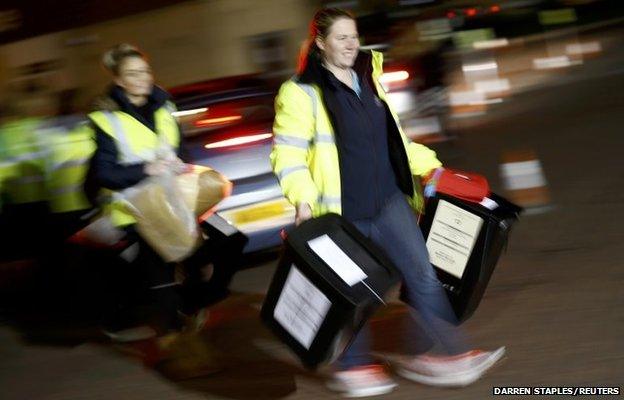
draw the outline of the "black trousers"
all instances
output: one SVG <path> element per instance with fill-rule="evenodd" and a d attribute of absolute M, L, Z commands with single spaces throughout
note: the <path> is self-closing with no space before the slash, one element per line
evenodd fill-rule
<path fill-rule="evenodd" d="M 173 266 L 165 262 L 141 236 L 133 226 L 125 227 L 127 246 L 120 250 L 118 254 L 116 265 L 104 267 L 104 275 L 107 282 L 107 290 L 110 301 L 104 316 L 104 324 L 110 324 L 120 329 L 131 325 L 148 324 L 161 334 L 181 328 L 177 312 L 181 306 L 181 302 L 175 278 L 175 271 Z"/>

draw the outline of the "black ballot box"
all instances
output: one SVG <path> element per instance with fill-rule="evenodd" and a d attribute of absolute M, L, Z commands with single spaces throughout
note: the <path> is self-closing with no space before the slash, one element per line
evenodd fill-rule
<path fill-rule="evenodd" d="M 328 214 L 304 222 L 287 234 L 283 252 L 263 305 L 261 313 L 262 320 L 300 359 L 306 367 L 311 368 L 334 361 L 343 351 L 367 320 L 384 301 L 384 295 L 400 282 L 400 274 L 383 253 L 351 224 L 337 214 Z"/>
<path fill-rule="evenodd" d="M 233 225 L 216 213 L 215 213 L 200 222 L 200 227 L 204 239 L 199 247 L 186 259 L 182 263 L 186 277 L 181 289 L 184 302 L 183 311 L 188 314 L 194 313 L 202 308 L 222 300 L 230 294 L 229 286 L 234 275 L 239 269 L 242 262 L 243 251 L 248 239 L 246 235 L 241 232 Z M 206 281 L 206 269 L 212 265 L 212 272 L 210 278 Z"/>
<path fill-rule="evenodd" d="M 478 306 L 501 254 L 507 243 L 511 228 L 518 218 L 522 208 L 493 193 L 479 203 L 469 202 L 437 192 L 434 198 L 428 199 L 425 211 L 419 222 L 425 239 L 430 260 L 436 271 L 438 278 L 445 289 L 458 321 L 463 322 L 471 316 Z"/>

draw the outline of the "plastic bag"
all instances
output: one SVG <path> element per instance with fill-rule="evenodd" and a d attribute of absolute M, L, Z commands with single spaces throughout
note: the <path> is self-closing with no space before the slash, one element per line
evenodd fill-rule
<path fill-rule="evenodd" d="M 165 261 L 169 262 L 180 261 L 191 255 L 194 250 L 198 247 L 202 239 L 194 213 L 185 201 L 178 187 L 175 175 L 171 172 L 163 175 L 149 177 L 134 187 L 124 190 L 121 194 L 127 205 L 129 211 L 137 221 L 137 229 L 140 234 Z"/>
<path fill-rule="evenodd" d="M 231 194 L 232 187 L 232 183 L 221 174 L 214 170 L 207 167 L 192 165 L 187 165 L 190 171 L 177 176 L 176 181 L 181 194 L 185 202 L 190 209 L 194 211 L 195 215 L 199 216 L 210 210 L 223 199 Z"/>

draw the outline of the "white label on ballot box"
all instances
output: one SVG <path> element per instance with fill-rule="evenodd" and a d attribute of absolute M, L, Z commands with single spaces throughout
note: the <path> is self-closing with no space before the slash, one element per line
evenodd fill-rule
<path fill-rule="evenodd" d="M 368 277 L 361 268 L 346 254 L 338 246 L 327 234 L 308 241 L 308 244 L 313 251 L 343 280 L 350 286 L 352 286 Z"/>
<path fill-rule="evenodd" d="M 291 268 L 273 313 L 275 320 L 295 339 L 307 349 L 309 349 L 331 305 L 329 299 L 308 279 L 293 264 Z"/>
<path fill-rule="evenodd" d="M 426 244 L 428 250 L 431 263 L 452 275 L 461 279 L 483 222 L 482 218 L 452 204 L 444 200 L 439 200 Z"/>

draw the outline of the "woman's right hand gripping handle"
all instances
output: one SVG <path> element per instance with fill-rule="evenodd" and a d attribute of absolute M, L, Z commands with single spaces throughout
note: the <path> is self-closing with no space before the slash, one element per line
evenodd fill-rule
<path fill-rule="evenodd" d="M 312 213 L 311 206 L 307 203 L 299 203 L 296 207 L 296 212 L 295 223 L 297 226 L 304 221 L 309 219 L 312 218 Z"/>

